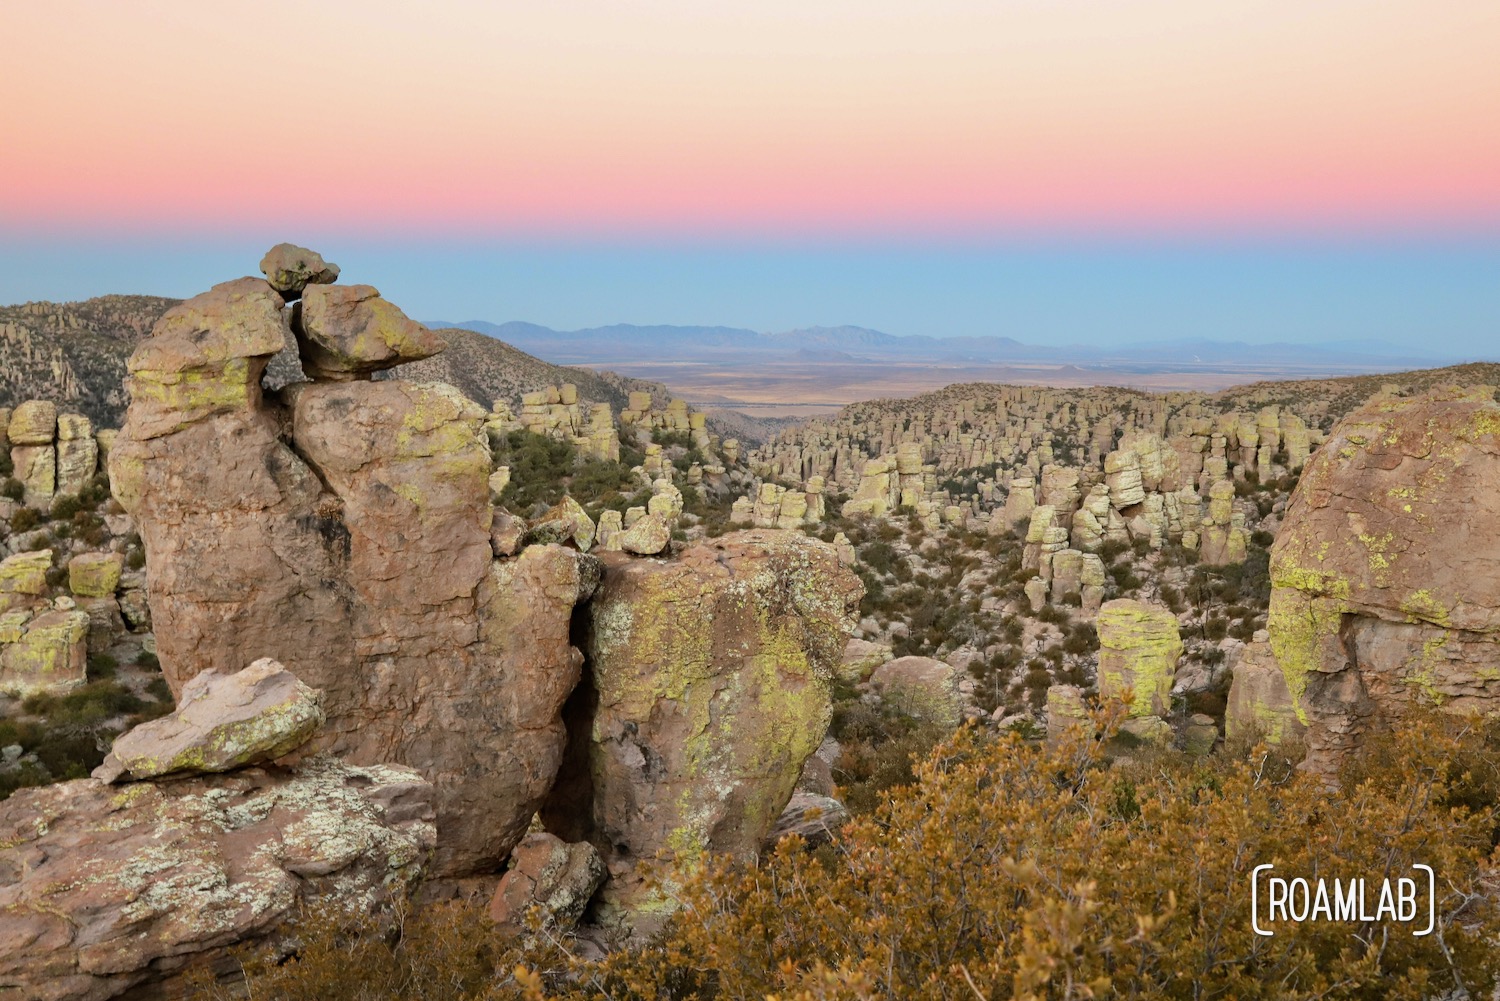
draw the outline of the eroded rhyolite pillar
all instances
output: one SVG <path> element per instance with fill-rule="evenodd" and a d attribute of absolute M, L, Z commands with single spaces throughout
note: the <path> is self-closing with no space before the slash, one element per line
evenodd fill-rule
<path fill-rule="evenodd" d="M 488 446 L 480 425 L 486 411 L 446 385 L 359 381 L 303 383 L 278 394 L 262 393 L 260 375 L 284 342 L 284 301 L 265 281 L 248 278 L 220 285 L 168 312 L 130 361 L 132 403 L 109 460 L 117 498 L 136 516 L 144 540 L 159 656 L 174 692 L 203 670 L 233 671 L 270 656 L 324 695 L 328 722 L 309 746 L 360 763 L 396 762 L 418 768 L 437 786 L 440 841 L 435 868 L 442 875 L 494 869 L 506 858 L 552 782 L 566 737 L 558 712 L 577 680 L 582 657 L 568 640 L 573 607 L 591 592 L 599 572 L 592 558 L 558 547 L 531 547 L 509 562 L 491 556 Z M 355 340 L 351 368 L 388 362 L 388 345 L 377 345 L 364 361 Z"/>

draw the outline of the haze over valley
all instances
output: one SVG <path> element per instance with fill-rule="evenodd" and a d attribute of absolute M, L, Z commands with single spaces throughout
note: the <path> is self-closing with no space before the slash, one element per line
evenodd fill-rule
<path fill-rule="evenodd" d="M 1311 344 L 1222 342 L 1205 339 L 1126 343 L 1110 349 L 1087 345 L 1043 346 L 1001 337 L 895 336 L 860 327 L 816 327 L 769 334 L 731 327 L 613 325 L 565 332 L 523 322 L 430 321 L 431 327 L 456 327 L 481 332 L 557 364 L 599 367 L 666 384 L 694 405 L 732 409 L 763 416 L 823 414 L 859 400 L 916 395 L 959 381 L 1061 386 L 1113 385 L 1152 390 L 1216 390 L 1247 382 L 1401 370 L 1484 359 L 1459 357 L 1436 342 L 1405 347 L 1374 340 Z"/>

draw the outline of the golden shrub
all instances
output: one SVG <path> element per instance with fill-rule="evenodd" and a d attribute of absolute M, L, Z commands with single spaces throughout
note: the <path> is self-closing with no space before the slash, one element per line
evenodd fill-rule
<path fill-rule="evenodd" d="M 1161 755 L 1110 763 L 1098 742 L 1079 735 L 1052 746 L 964 731 L 942 744 L 876 812 L 853 820 L 832 849 L 811 853 L 790 839 L 757 867 L 709 863 L 684 891 L 682 910 L 655 943 L 590 964 L 569 959 L 563 943 L 543 942 L 527 954 L 479 947 L 489 934 L 455 910 L 419 936 L 409 921 L 405 944 L 377 941 L 374 954 L 308 950 L 300 962 L 251 974 L 254 997 L 362 999 L 380 997 L 496 1001 L 554 999 L 788 1001 L 1128 998 L 1422 998 L 1464 988 L 1478 997 L 1496 980 L 1497 910 L 1482 890 L 1493 846 L 1495 785 L 1472 767 L 1476 732 L 1420 720 L 1383 750 L 1379 774 L 1352 775 L 1340 791 L 1285 767 L 1262 747 L 1246 758 L 1197 761 Z M 1285 875 L 1381 878 L 1423 861 L 1439 873 L 1438 932 L 1422 939 L 1399 925 L 1305 924 L 1268 938 L 1254 935 L 1250 920 L 1249 873 L 1264 861 Z M 338 989 L 290 988 L 315 965 Z M 437 956 L 416 954 L 448 950 L 464 958 L 450 970 Z M 444 983 L 443 991 L 402 985 Z"/>

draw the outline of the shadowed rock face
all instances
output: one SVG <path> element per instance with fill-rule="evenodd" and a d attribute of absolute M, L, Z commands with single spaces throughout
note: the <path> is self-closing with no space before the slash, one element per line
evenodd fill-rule
<path fill-rule="evenodd" d="M 1500 706 L 1500 456 L 1500 410 L 1487 387 L 1476 391 L 1442 390 L 1411 398 L 1377 397 L 1339 424 L 1308 466 L 1294 495 L 1272 553 L 1270 643 L 1307 730 L 1308 767 L 1330 771 L 1372 731 L 1396 726 L 1413 703 L 1433 704 L 1455 712 L 1491 711 Z"/>
<path fill-rule="evenodd" d="M 576 680 L 582 655 L 568 642 L 572 610 L 598 579 L 592 559 L 558 547 L 533 547 L 503 566 L 491 558 L 490 458 L 478 407 L 445 385 L 358 381 L 299 384 L 279 394 L 262 394 L 259 375 L 283 342 L 281 299 L 265 282 L 246 278 L 219 286 L 169 312 L 131 360 L 133 402 L 110 458 L 117 497 L 136 516 L 147 552 L 153 619 L 164 672 L 174 692 L 205 669 L 233 670 L 270 656 L 324 696 L 328 723 L 310 746 L 361 763 L 397 762 L 418 768 L 438 784 L 441 842 L 435 868 L 442 875 L 493 869 L 504 861 L 552 781 L 565 739 L 558 712 Z"/>
<path fill-rule="evenodd" d="M 706 850 L 753 858 L 789 799 L 804 763 L 823 739 L 831 714 L 831 685 L 863 592 L 857 576 L 839 564 L 834 549 L 802 535 L 777 531 L 745 531 L 690 548 L 674 561 L 638 560 L 606 553 L 603 583 L 585 611 L 589 682 L 570 705 L 571 759 L 543 816 L 549 828 L 570 841 L 591 840 L 604 856 L 612 877 L 600 892 L 599 919 L 647 931 L 670 910 L 671 886 Z M 634 868 L 644 860 L 665 883 L 655 891 L 644 885 Z"/>
<path fill-rule="evenodd" d="M 0 995 L 36 1001 L 103 1001 L 144 982 L 156 983 L 213 956 L 229 945 L 267 935 L 313 897 L 360 909 L 411 890 L 435 841 L 431 786 L 411 769 L 385 766 L 353 767 L 324 757 L 275 775 L 253 768 L 225 776 L 113 787 L 89 778 L 18 792 L 0 806 L 0 953 Z"/>

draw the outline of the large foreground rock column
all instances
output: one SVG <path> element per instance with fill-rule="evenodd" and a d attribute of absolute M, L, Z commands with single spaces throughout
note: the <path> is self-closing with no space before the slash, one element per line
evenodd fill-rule
<path fill-rule="evenodd" d="M 1397 726 L 1413 705 L 1437 706 L 1447 711 L 1488 713 L 1500 708 L 1500 413 L 1491 388 L 1439 390 L 1413 398 L 1376 397 L 1341 422 L 1305 468 L 1271 553 L 1270 643 L 1302 720 L 1307 724 L 1308 767 L 1331 771 L 1371 733 Z"/>
<path fill-rule="evenodd" d="M 603 583 L 586 610 L 587 679 L 568 709 L 572 754 L 543 818 L 554 831 L 570 841 L 591 840 L 604 856 L 612 877 L 600 893 L 599 920 L 647 931 L 671 910 L 671 885 L 707 851 L 753 857 L 787 803 L 805 761 L 821 743 L 831 716 L 831 685 L 863 592 L 857 576 L 839 564 L 834 548 L 790 531 L 737 532 L 687 550 L 675 561 L 637 560 L 607 553 Z M 646 862 L 664 889 L 649 891 L 635 867 Z"/>
<path fill-rule="evenodd" d="M 504 562 L 492 558 L 489 448 L 481 426 L 486 412 L 447 385 L 357 379 L 299 384 L 277 395 L 262 392 L 260 375 L 287 335 L 283 298 L 264 281 L 246 278 L 218 286 L 167 313 L 130 361 L 132 402 L 109 459 L 117 497 L 136 517 L 145 544 L 153 621 L 164 673 L 175 694 L 204 670 L 235 670 L 269 656 L 323 695 L 327 722 L 308 747 L 363 764 L 393 762 L 417 768 L 436 785 L 440 842 L 434 870 L 445 877 L 501 868 L 551 784 L 567 738 L 559 713 L 578 677 L 582 656 L 569 640 L 574 607 L 591 593 L 599 572 L 591 558 L 559 547 L 534 546 Z M 342 348 L 363 375 L 406 357 L 386 348 L 380 324 L 368 324 Z M 394 315 L 371 289 L 360 289 L 358 311 Z M 300 290 L 318 302 L 329 295 L 316 284 Z M 401 337 L 419 336 L 405 320 Z"/>

